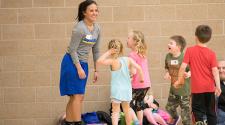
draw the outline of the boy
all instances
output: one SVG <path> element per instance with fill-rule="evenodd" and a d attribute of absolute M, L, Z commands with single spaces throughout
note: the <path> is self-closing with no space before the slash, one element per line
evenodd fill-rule
<path fill-rule="evenodd" d="M 172 86 L 177 80 L 178 79 L 178 75 L 179 69 L 182 63 L 184 54 L 183 55 L 183 51 L 186 45 L 186 43 L 185 39 L 181 36 L 175 35 L 177 36 L 174 36 L 170 37 L 170 41 L 168 45 L 169 52 L 166 56 L 165 63 L 165 68 L 167 72 L 166 71 L 165 79 L 167 79 L 171 80 L 171 85 L 168 100 L 166 107 L 166 109 L 171 116 L 173 118 L 170 120 L 170 124 L 173 125 L 177 125 L 180 119 L 176 109 L 177 109 L 179 105 L 181 109 L 181 113 L 182 121 L 183 125 L 190 125 L 190 108 L 189 110 L 190 104 L 190 91 L 189 82 L 190 72 L 188 72 L 186 73 L 186 77 L 184 85 L 182 88 L 177 89 Z"/>
<path fill-rule="evenodd" d="M 192 104 L 192 111 L 194 118 L 195 125 L 204 125 L 203 120 L 203 116 L 206 115 L 207 119 L 208 125 L 216 125 L 215 101 L 215 93 L 218 97 L 219 96 L 221 92 L 219 76 L 219 71 L 218 73 L 217 65 L 216 56 L 214 52 L 208 48 L 207 49 L 206 43 L 210 40 L 212 32 L 211 28 L 209 26 L 205 25 L 199 25 L 196 29 L 195 33 L 196 39 L 196 45 L 192 47 L 187 48 L 184 58 L 183 62 L 179 71 L 178 80 L 174 85 L 175 88 L 179 88 L 180 85 L 184 84 L 183 77 L 185 69 L 188 65 L 190 65 L 191 75 L 191 82 Z M 216 89 L 215 86 L 215 82 L 216 84 Z"/>

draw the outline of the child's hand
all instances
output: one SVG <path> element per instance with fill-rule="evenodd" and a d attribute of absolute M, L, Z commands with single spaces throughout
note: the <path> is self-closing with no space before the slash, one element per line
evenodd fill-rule
<path fill-rule="evenodd" d="M 190 71 L 188 72 L 184 72 L 184 76 L 186 80 L 188 78 L 191 77 L 191 72 Z"/>
<path fill-rule="evenodd" d="M 215 90 L 215 95 L 218 96 L 220 96 L 221 92 L 221 88 L 217 88 L 217 86 Z"/>
<path fill-rule="evenodd" d="M 179 82 L 178 80 L 173 84 L 174 88 L 179 89 L 177 88 L 181 88 L 182 84 L 180 83 Z"/>
<path fill-rule="evenodd" d="M 158 109 L 158 106 L 153 103 L 151 103 L 150 107 L 156 110 Z"/>
<path fill-rule="evenodd" d="M 108 49 L 108 53 L 111 55 L 119 52 L 117 51 L 119 50 L 112 48 L 109 50 Z"/>
<path fill-rule="evenodd" d="M 171 75 L 170 77 L 169 72 L 166 72 L 165 77 L 164 75 L 164 79 L 169 80 L 171 80 Z"/>

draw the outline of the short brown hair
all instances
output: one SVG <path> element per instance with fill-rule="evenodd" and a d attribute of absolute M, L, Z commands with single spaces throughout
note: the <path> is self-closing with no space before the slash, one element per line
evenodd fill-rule
<path fill-rule="evenodd" d="M 186 42 L 184 38 L 185 37 L 183 37 L 179 35 L 175 35 L 169 38 L 175 41 L 177 45 L 181 47 L 180 51 L 183 52 L 183 51 L 186 46 Z"/>
<path fill-rule="evenodd" d="M 196 28 L 195 35 L 198 39 L 199 41 L 199 42 L 203 43 L 207 43 L 211 38 L 212 33 L 212 29 L 207 25 L 200 25 Z"/>

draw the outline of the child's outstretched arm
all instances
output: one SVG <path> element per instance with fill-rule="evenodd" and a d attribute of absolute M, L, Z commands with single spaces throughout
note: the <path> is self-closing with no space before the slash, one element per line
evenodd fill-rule
<path fill-rule="evenodd" d="M 220 81 L 218 68 L 217 67 L 213 67 L 212 70 L 212 74 L 213 72 L 214 79 L 216 83 L 216 88 L 215 92 L 216 96 L 219 96 L 221 93 Z"/>
<path fill-rule="evenodd" d="M 178 80 L 172 85 L 176 88 L 179 88 L 181 84 L 182 86 L 184 83 L 184 76 L 185 70 L 187 66 L 187 64 L 186 63 L 182 63 L 180 68 L 179 71 L 178 76 Z"/>
<path fill-rule="evenodd" d="M 129 62 L 130 66 L 136 68 L 139 74 L 140 78 L 140 82 L 143 83 L 144 81 L 144 77 L 143 72 L 141 68 L 133 59 L 128 57 L 129 58 Z"/>
<path fill-rule="evenodd" d="M 104 65 L 111 65 L 112 63 L 112 59 L 108 59 L 109 56 L 116 52 L 115 49 L 111 49 L 106 52 L 101 56 L 99 58 L 97 61 L 97 65 L 103 64 Z"/>

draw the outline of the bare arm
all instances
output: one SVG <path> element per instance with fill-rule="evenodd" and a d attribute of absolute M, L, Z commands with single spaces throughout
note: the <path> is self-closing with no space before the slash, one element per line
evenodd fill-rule
<path fill-rule="evenodd" d="M 111 49 L 109 50 L 103 54 L 103 55 L 99 57 L 97 61 L 97 65 L 103 64 L 104 65 L 112 65 L 112 59 L 108 59 L 109 56 L 113 53 L 114 53 L 115 50 Z"/>
<path fill-rule="evenodd" d="M 136 68 L 139 74 L 140 78 L 140 82 L 144 82 L 144 77 L 143 72 L 140 66 L 131 58 L 129 58 L 129 60 L 131 67 L 132 67 Z"/>
<path fill-rule="evenodd" d="M 219 72 L 217 67 L 213 67 L 212 70 L 212 74 L 213 72 L 214 79 L 216 83 L 216 89 L 215 93 L 218 97 L 221 93 L 220 80 L 219 76 Z"/>

